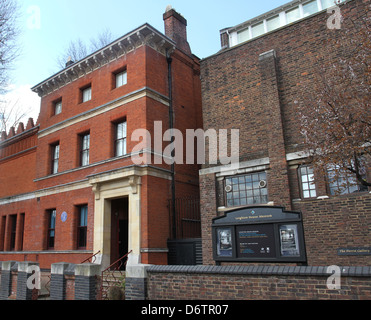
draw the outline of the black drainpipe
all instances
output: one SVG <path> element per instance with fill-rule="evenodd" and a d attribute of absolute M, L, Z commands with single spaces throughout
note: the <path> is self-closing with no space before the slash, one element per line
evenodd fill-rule
<path fill-rule="evenodd" d="M 171 134 L 174 128 L 173 119 L 174 113 L 173 109 L 172 86 L 172 59 L 169 52 L 168 50 L 166 54 L 168 66 L 168 80 L 169 102 L 169 129 L 171 130 Z M 172 161 L 171 168 L 171 174 L 172 178 L 171 183 L 171 205 L 173 225 L 172 224 L 173 239 L 176 239 L 176 221 L 175 198 L 175 165 L 174 161 Z M 171 143 L 175 142 L 174 141 L 174 137 L 172 133 L 171 138 Z M 174 149 L 173 152 L 171 156 L 174 157 Z"/>

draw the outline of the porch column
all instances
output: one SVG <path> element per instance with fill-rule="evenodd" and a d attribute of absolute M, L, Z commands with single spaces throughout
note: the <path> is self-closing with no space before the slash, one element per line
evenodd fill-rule
<path fill-rule="evenodd" d="M 128 197 L 128 250 L 133 252 L 128 257 L 128 264 L 137 265 L 140 261 L 141 217 L 140 195 L 141 187 L 141 177 L 124 171 L 117 174 L 113 173 L 109 175 L 98 175 L 90 179 L 95 195 L 94 220 L 94 252 L 101 251 L 97 258 L 97 263 L 101 264 L 103 270 L 110 266 L 111 248 L 111 201 L 118 198 Z"/>

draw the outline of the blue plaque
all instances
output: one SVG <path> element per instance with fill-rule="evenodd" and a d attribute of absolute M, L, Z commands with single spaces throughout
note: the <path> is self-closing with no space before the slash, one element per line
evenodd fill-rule
<path fill-rule="evenodd" d="M 65 212 L 64 211 L 61 215 L 61 221 L 64 222 L 67 220 L 67 213 Z"/>

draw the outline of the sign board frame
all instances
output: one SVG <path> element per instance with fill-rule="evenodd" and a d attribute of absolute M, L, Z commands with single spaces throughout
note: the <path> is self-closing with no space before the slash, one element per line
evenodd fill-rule
<path fill-rule="evenodd" d="M 220 262 L 224 261 L 233 262 L 306 262 L 306 256 L 304 232 L 301 212 L 287 211 L 282 207 L 272 206 L 260 206 L 258 207 L 247 207 L 235 210 L 227 211 L 224 216 L 218 217 L 213 219 L 212 229 L 213 245 L 213 256 L 214 260 Z"/>

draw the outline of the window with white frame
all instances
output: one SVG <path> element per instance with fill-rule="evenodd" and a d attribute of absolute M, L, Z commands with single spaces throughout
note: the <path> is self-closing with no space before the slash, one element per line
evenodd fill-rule
<path fill-rule="evenodd" d="M 317 197 L 317 195 L 315 181 L 314 175 L 313 168 L 309 166 L 301 166 L 299 169 L 299 174 L 301 183 L 301 187 L 302 197 L 305 198 L 313 198 Z"/>
<path fill-rule="evenodd" d="M 126 70 L 115 74 L 116 86 L 116 88 L 120 87 L 126 84 L 127 84 L 127 72 Z"/>
<path fill-rule="evenodd" d="M 225 182 L 226 204 L 228 207 L 267 203 L 268 201 L 267 179 L 266 172 L 258 172 L 254 173 L 230 177 L 226 177 Z"/>
<path fill-rule="evenodd" d="M 52 154 L 52 161 L 51 165 L 52 169 L 51 168 L 51 173 L 54 174 L 58 173 L 59 166 L 59 162 L 60 144 L 58 143 L 51 146 Z"/>
<path fill-rule="evenodd" d="M 267 24 L 267 30 L 268 32 L 276 29 L 280 27 L 281 24 L 279 15 L 275 16 L 266 20 Z"/>
<path fill-rule="evenodd" d="M 317 0 L 313 0 L 308 2 L 302 5 L 303 9 L 303 16 L 305 17 L 315 13 L 319 11 L 318 9 L 318 5 Z"/>
<path fill-rule="evenodd" d="M 82 102 L 86 102 L 91 100 L 92 94 L 92 90 L 90 85 L 89 87 L 87 87 L 83 89 L 82 90 Z"/>
<path fill-rule="evenodd" d="M 57 115 L 61 113 L 62 111 L 62 100 L 59 100 L 55 102 L 54 105 L 54 115 Z"/>
<path fill-rule="evenodd" d="M 115 155 L 116 157 L 121 156 L 126 154 L 127 150 L 126 142 L 127 132 L 127 125 L 126 121 L 122 121 L 122 122 L 116 124 L 115 127 Z"/>
<path fill-rule="evenodd" d="M 80 157 L 81 161 L 81 166 L 87 166 L 89 163 L 90 144 L 90 133 L 85 134 L 81 135 L 81 147 L 80 151 L 81 155 Z"/>

